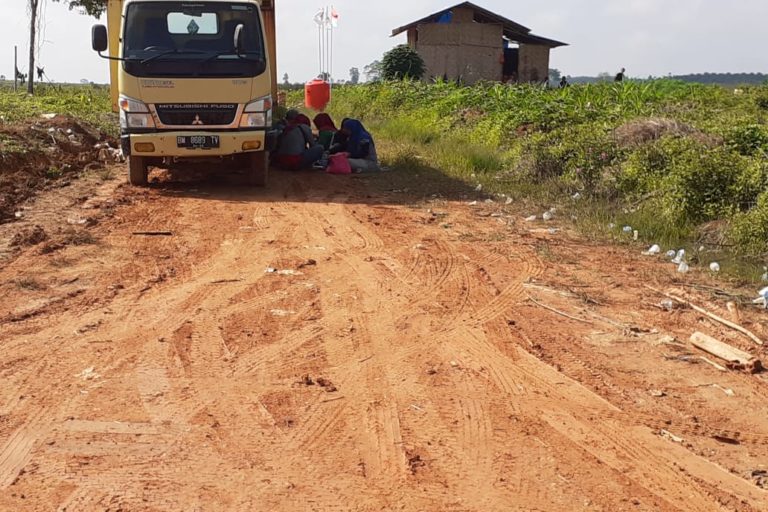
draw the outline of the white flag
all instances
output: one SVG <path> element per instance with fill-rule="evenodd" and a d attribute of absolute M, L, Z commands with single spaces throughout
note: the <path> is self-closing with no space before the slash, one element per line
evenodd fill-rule
<path fill-rule="evenodd" d="M 336 7 L 331 6 L 331 24 L 333 28 L 337 28 L 338 26 L 339 19 L 339 15 L 335 8 Z"/>
<path fill-rule="evenodd" d="M 314 17 L 314 22 L 320 26 L 322 26 L 325 22 L 325 13 L 324 9 L 320 8 Z"/>

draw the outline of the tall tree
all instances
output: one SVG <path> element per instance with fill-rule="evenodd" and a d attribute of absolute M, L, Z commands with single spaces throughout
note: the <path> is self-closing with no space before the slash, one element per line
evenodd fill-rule
<path fill-rule="evenodd" d="M 35 58 L 36 41 L 38 17 L 39 0 L 29 0 L 30 22 L 29 59 L 27 93 L 31 95 L 34 93 L 34 80 Z"/>
<path fill-rule="evenodd" d="M 358 84 L 359 82 L 360 76 L 360 72 L 358 68 L 356 67 L 352 67 L 349 72 L 350 74 L 350 83 L 353 84 Z"/>
<path fill-rule="evenodd" d="M 381 71 L 382 77 L 386 80 L 409 80 L 411 79 L 420 80 L 423 76 L 425 72 L 425 64 L 421 56 L 412 48 L 406 44 L 401 44 L 387 52 L 383 57 L 381 65 Z"/>
<path fill-rule="evenodd" d="M 66 3 L 70 9 L 79 9 L 83 14 L 87 14 L 98 18 L 106 9 L 108 0 L 53 0 L 59 2 Z"/>
<path fill-rule="evenodd" d="M 363 70 L 367 81 L 377 81 L 381 79 L 381 62 L 378 60 L 376 60 L 371 63 L 365 66 Z"/>

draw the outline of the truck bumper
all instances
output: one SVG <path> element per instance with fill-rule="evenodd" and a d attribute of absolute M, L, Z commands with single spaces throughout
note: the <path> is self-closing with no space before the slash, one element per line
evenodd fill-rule
<path fill-rule="evenodd" d="M 274 130 L 260 130 L 256 131 L 226 132 L 202 131 L 196 132 L 184 131 L 162 132 L 135 134 L 121 134 L 121 147 L 125 156 L 168 157 L 194 158 L 199 157 L 225 156 L 248 152 L 269 151 L 275 149 L 278 132 Z M 220 144 L 218 148 L 203 149 L 183 148 L 177 146 L 177 136 L 216 135 L 220 137 Z"/>

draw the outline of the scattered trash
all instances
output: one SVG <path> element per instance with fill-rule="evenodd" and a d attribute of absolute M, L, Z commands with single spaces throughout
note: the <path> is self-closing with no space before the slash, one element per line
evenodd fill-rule
<path fill-rule="evenodd" d="M 559 230 L 555 228 L 550 228 L 548 231 L 549 234 L 551 235 L 555 235 L 559 233 Z"/>
<path fill-rule="evenodd" d="M 626 234 L 630 234 L 633 233 L 634 230 L 633 229 L 631 226 L 625 226 L 622 231 Z"/>
<path fill-rule="evenodd" d="M 690 270 L 690 266 L 684 261 L 679 264 L 677 271 L 679 273 L 685 274 L 689 272 Z"/>
<path fill-rule="evenodd" d="M 265 271 L 266 274 L 276 274 L 284 276 L 294 276 L 303 275 L 303 273 L 295 270 L 290 269 L 284 270 L 279 270 L 272 267 L 268 267 Z"/>
<path fill-rule="evenodd" d="M 652 397 L 661 398 L 666 397 L 667 393 L 665 391 L 659 390 L 650 390 L 649 393 Z"/>
<path fill-rule="evenodd" d="M 710 265 L 710 271 L 714 273 L 719 273 L 721 270 L 721 268 L 720 264 L 716 262 L 712 262 Z"/>
<path fill-rule="evenodd" d="M 677 307 L 677 303 L 674 301 L 670 299 L 665 299 L 660 303 L 660 307 L 665 310 L 668 311 L 672 311 Z"/>
<path fill-rule="evenodd" d="M 477 206 L 478 204 L 478 202 L 477 201 L 473 201 L 469 203 L 468 202 L 468 206 Z"/>
<path fill-rule="evenodd" d="M 93 380 L 98 378 L 99 376 L 95 371 L 95 367 L 90 367 L 85 369 L 79 374 L 75 376 L 82 378 L 84 380 Z"/>
<path fill-rule="evenodd" d="M 577 192 L 572 197 L 573 200 L 577 201 L 581 199 L 581 194 Z"/>
<path fill-rule="evenodd" d="M 724 392 L 726 396 L 733 397 L 735 396 L 735 392 L 731 389 L 729 388 L 725 388 L 717 384 L 713 384 L 712 387 L 716 389 L 718 389 Z"/>
<path fill-rule="evenodd" d="M 554 218 L 554 214 L 550 211 L 543 213 L 542 218 L 543 220 L 548 222 L 553 220 Z"/>
<path fill-rule="evenodd" d="M 15 218 L 20 219 L 24 216 L 24 213 L 22 211 L 18 211 L 14 213 Z"/>
<path fill-rule="evenodd" d="M 50 120 L 54 119 L 57 115 L 56 113 L 44 113 L 46 114 L 42 114 L 40 117 L 44 119 Z"/>
<path fill-rule="evenodd" d="M 633 235 L 633 239 L 634 241 L 638 241 L 639 239 L 639 231 L 635 230 L 634 229 Z"/>
<path fill-rule="evenodd" d="M 508 199 L 507 197 L 505 204 L 507 205 L 511 205 L 513 202 L 513 200 L 510 196 Z"/>
<path fill-rule="evenodd" d="M 758 298 L 753 301 L 753 303 L 759 305 L 763 305 L 764 308 L 768 309 L 768 287 L 764 288 L 758 292 L 759 296 Z"/>
<path fill-rule="evenodd" d="M 481 192 L 483 189 L 483 185 L 481 184 L 479 184 L 475 189 L 476 192 Z"/>
<path fill-rule="evenodd" d="M 533 222 L 537 220 L 539 218 L 535 215 L 533 215 L 531 216 L 526 218 L 525 221 L 528 222 Z"/>
<path fill-rule="evenodd" d="M 661 250 L 660 246 L 658 245 L 653 245 L 653 246 L 643 253 L 643 254 L 648 256 L 652 256 L 660 254 Z"/>
<path fill-rule="evenodd" d="M 659 432 L 661 436 L 670 440 L 673 442 L 681 444 L 682 443 L 684 443 L 684 439 L 677 436 L 666 430 L 663 429 Z"/>
<path fill-rule="evenodd" d="M 487 204 L 494 204 L 495 202 L 494 200 L 489 198 L 490 199 L 486 199 L 485 202 Z"/>
<path fill-rule="evenodd" d="M 681 250 L 679 251 L 678 251 L 675 257 L 671 262 L 678 265 L 682 263 L 684 259 L 686 254 L 686 250 Z"/>
<path fill-rule="evenodd" d="M 454 368 L 458 368 L 460 366 L 458 362 L 454 361 L 451 361 L 450 364 L 450 366 Z"/>
<path fill-rule="evenodd" d="M 670 259 L 672 259 L 676 257 L 677 252 L 674 250 L 670 250 L 666 253 L 666 257 Z"/>

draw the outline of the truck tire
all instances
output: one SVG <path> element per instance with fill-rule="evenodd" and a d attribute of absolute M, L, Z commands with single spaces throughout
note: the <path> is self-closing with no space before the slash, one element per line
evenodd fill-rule
<path fill-rule="evenodd" d="M 248 177 L 248 181 L 251 186 L 261 187 L 265 187 L 268 181 L 269 167 L 269 153 L 265 151 L 261 152 L 253 153 L 249 156 L 250 159 L 247 173 Z"/>
<path fill-rule="evenodd" d="M 131 156 L 128 158 L 129 172 L 129 184 L 136 186 L 146 186 L 148 183 L 148 166 L 144 157 L 135 156 Z"/>

